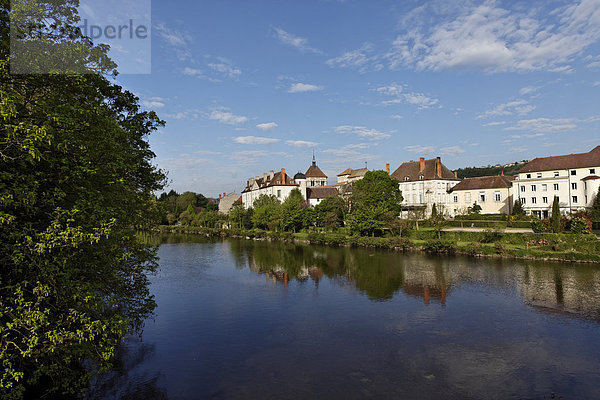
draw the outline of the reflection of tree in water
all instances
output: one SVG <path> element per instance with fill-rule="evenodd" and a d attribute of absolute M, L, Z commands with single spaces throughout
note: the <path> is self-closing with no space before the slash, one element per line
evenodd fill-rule
<path fill-rule="evenodd" d="M 310 278 L 317 284 L 323 275 L 341 283 L 352 282 L 356 288 L 364 292 L 371 300 L 384 301 L 391 299 L 398 290 L 403 289 L 409 294 L 424 298 L 426 303 L 435 298 L 445 299 L 446 294 L 451 288 L 446 282 L 443 266 L 438 263 L 433 270 L 434 274 L 430 277 L 422 273 L 426 270 L 431 271 L 432 266 L 430 262 L 424 262 L 419 266 L 417 275 L 409 273 L 416 268 L 414 262 L 407 264 L 407 258 L 390 252 L 351 248 L 335 248 L 320 246 L 311 246 L 273 242 L 264 242 L 260 243 L 252 243 L 250 247 L 240 244 L 232 245 L 232 250 L 245 258 L 250 269 L 257 273 L 263 274 L 277 282 L 287 283 L 292 280 L 305 281 Z M 423 282 L 423 275 L 428 278 Z M 412 279 L 407 280 L 407 275 Z"/>
<path fill-rule="evenodd" d="M 137 399 L 154 400 L 164 400 L 168 399 L 167 395 L 157 384 L 159 377 L 159 373 L 151 373 L 147 371 L 133 375 L 132 373 L 141 365 L 153 354 L 155 350 L 154 345 L 141 342 L 137 336 L 128 338 L 120 345 L 116 353 L 113 369 L 95 378 L 90 385 L 90 390 L 87 395 L 87 399 L 108 399 L 131 400 Z"/>

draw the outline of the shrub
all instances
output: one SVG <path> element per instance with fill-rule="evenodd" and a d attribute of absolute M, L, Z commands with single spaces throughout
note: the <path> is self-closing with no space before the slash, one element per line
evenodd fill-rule
<path fill-rule="evenodd" d="M 531 221 L 531 226 L 532 230 L 536 233 L 541 233 L 546 232 L 546 227 L 544 223 L 539 219 L 536 218 Z"/>
<path fill-rule="evenodd" d="M 437 253 L 454 254 L 457 249 L 456 243 L 450 241 L 444 240 L 434 239 L 426 242 L 424 246 L 425 251 L 432 253 Z"/>
<path fill-rule="evenodd" d="M 483 238 L 479 241 L 482 243 L 491 243 L 498 242 L 503 238 L 504 234 L 501 230 L 497 229 L 487 229 L 484 233 L 484 234 Z"/>
<path fill-rule="evenodd" d="M 587 234 L 591 233 L 591 230 L 587 220 L 585 218 L 581 217 L 576 217 L 574 218 L 573 218 L 570 225 L 571 225 L 570 229 L 572 233 L 577 234 Z"/>

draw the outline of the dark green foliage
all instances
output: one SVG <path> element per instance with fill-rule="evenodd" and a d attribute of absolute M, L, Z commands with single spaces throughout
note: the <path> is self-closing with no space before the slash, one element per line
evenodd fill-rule
<path fill-rule="evenodd" d="M 399 214 L 401 207 L 402 196 L 398 187 L 398 182 L 389 176 L 386 171 L 368 171 L 362 180 L 356 181 L 353 185 L 353 193 L 350 200 L 350 214 L 348 221 L 352 232 L 364 235 L 370 235 L 381 234 L 385 226 L 385 217 L 387 213 Z"/>
<path fill-rule="evenodd" d="M 599 224 L 600 222 L 600 190 L 596 195 L 590 210 L 590 215 L 591 219 L 594 224 Z"/>
<path fill-rule="evenodd" d="M 551 226 L 551 231 L 554 233 L 558 233 L 562 232 L 561 219 L 560 207 L 559 202 L 559 198 L 555 195 L 552 207 L 552 211 L 550 220 Z"/>
<path fill-rule="evenodd" d="M 324 199 L 317 205 L 314 208 L 314 213 L 313 218 L 317 226 L 324 227 L 330 230 L 334 230 L 342 226 L 343 226 L 344 220 L 346 213 L 346 205 L 342 197 L 332 196 Z"/>
<path fill-rule="evenodd" d="M 482 210 L 481 206 L 474 202 L 473 204 L 468 210 L 470 214 L 474 214 L 479 215 Z"/>
<path fill-rule="evenodd" d="M 306 208 L 304 205 L 304 199 L 299 189 L 295 187 L 281 205 L 280 214 L 280 225 L 282 230 L 295 232 L 303 228 L 304 222 L 304 209 Z"/>
<path fill-rule="evenodd" d="M 575 234 L 587 234 L 591 233 L 591 228 L 588 222 L 585 218 L 581 217 L 574 217 L 571 221 L 570 228 L 571 232 Z"/>
<path fill-rule="evenodd" d="M 228 214 L 228 219 L 231 225 L 241 229 L 248 229 L 252 228 L 252 222 L 253 208 L 245 209 L 242 204 L 235 204 L 230 210 Z"/>
<path fill-rule="evenodd" d="M 253 206 L 254 211 L 252 217 L 252 221 L 255 228 L 264 229 L 275 231 L 280 224 L 281 204 L 275 196 L 268 196 L 263 194 L 254 201 Z"/>
<path fill-rule="evenodd" d="M 476 167 L 472 167 L 460 168 L 456 170 L 459 179 L 461 179 L 473 177 L 492 176 L 500 175 L 503 171 L 505 175 L 516 175 L 519 169 L 521 169 L 528 161 L 522 161 L 510 166 L 498 166 Z"/>
<path fill-rule="evenodd" d="M 452 242 L 448 240 L 433 239 L 426 242 L 424 246 L 425 251 L 432 253 L 437 253 L 452 254 L 456 253 L 457 248 L 456 243 Z"/>
<path fill-rule="evenodd" d="M 542 233 L 547 231 L 546 225 L 538 218 L 533 218 L 531 221 L 531 229 L 532 229 L 534 233 Z"/>
<path fill-rule="evenodd" d="M 147 274 L 157 268 L 154 249 L 137 241 L 130 228 L 151 228 L 159 219 L 159 205 L 152 193 L 163 188 L 166 176 L 152 165 L 153 155 L 146 137 L 163 123 L 154 112 L 140 112 L 137 98 L 101 75 L 9 75 L 6 24 L 0 24 L 2 42 L 0 49 L 0 200 L 0 360 L 0 397 L 4 399 L 33 398 L 73 398 L 86 389 L 92 371 L 101 371 L 108 366 L 116 345 L 127 332 L 139 329 L 156 304 L 149 292 Z M 72 28 L 76 22 L 76 1 L 40 1 L 38 11 L 45 18 L 41 29 Z M 89 52 L 89 61 L 106 73 L 114 67 L 100 48 L 78 39 Z M 0 7 L 1 20 L 6 21 L 9 6 L 7 0 L 1 0 Z"/>
<path fill-rule="evenodd" d="M 504 234 L 501 230 L 497 229 L 487 229 L 484 233 L 484 234 L 483 238 L 479 241 L 482 243 L 491 243 L 498 242 L 503 238 Z"/>
<path fill-rule="evenodd" d="M 525 216 L 525 212 L 523 208 L 522 203 L 520 199 L 516 199 L 514 204 L 513 206 L 512 215 L 517 217 L 521 217 Z"/>

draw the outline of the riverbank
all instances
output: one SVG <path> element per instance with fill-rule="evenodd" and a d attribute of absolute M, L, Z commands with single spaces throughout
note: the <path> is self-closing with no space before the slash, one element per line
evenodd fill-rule
<path fill-rule="evenodd" d="M 477 257 L 504 258 L 568 262 L 600 263 L 600 240 L 594 235 L 555 234 L 545 233 L 517 233 L 496 231 L 472 232 L 458 231 L 410 230 L 401 237 L 362 237 L 326 232 L 274 232 L 257 230 L 223 229 L 184 226 L 163 226 L 158 227 L 159 232 L 170 233 L 201 234 L 207 236 L 241 238 L 251 240 L 272 240 L 312 244 L 374 248 L 408 252 L 413 251 L 440 254 L 453 254 Z"/>

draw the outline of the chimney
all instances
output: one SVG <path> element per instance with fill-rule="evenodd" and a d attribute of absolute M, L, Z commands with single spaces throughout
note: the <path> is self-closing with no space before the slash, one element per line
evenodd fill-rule
<path fill-rule="evenodd" d="M 219 194 L 219 199 L 221 199 L 221 194 Z"/>
<path fill-rule="evenodd" d="M 425 168 L 425 160 L 422 156 L 420 159 L 420 172 L 424 170 Z"/>
<path fill-rule="evenodd" d="M 224 191 L 223 195 L 223 199 L 226 195 L 226 194 Z"/>
<path fill-rule="evenodd" d="M 457 171 L 454 171 L 454 175 L 457 180 L 458 178 Z"/>
<path fill-rule="evenodd" d="M 286 177 L 285 168 L 282 168 L 281 170 L 281 174 L 282 184 L 285 184 L 286 182 Z"/>
<path fill-rule="evenodd" d="M 443 177 L 442 176 L 441 158 L 439 157 L 437 157 L 436 160 L 436 173 L 439 178 Z"/>
<path fill-rule="evenodd" d="M 502 176 L 504 176 L 504 172 L 502 168 L 501 175 Z"/>
<path fill-rule="evenodd" d="M 265 183 L 267 180 L 267 174 L 266 171 L 263 175 L 263 179 Z"/>
<path fill-rule="evenodd" d="M 274 177 L 274 171 L 272 170 L 270 170 L 270 173 L 269 173 L 271 181 Z"/>
<path fill-rule="evenodd" d="M 388 163 L 386 163 L 386 170 L 388 174 L 389 176 L 390 174 L 390 164 Z"/>

